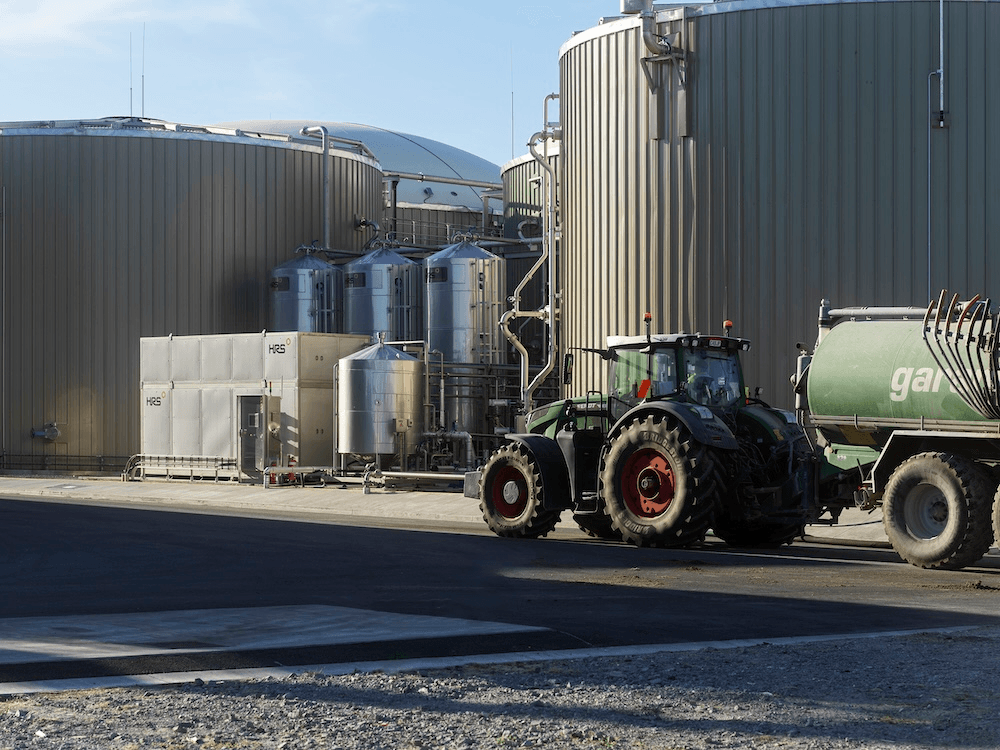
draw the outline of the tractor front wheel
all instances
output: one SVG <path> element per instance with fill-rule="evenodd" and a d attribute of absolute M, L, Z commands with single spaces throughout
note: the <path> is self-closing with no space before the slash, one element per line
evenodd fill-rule
<path fill-rule="evenodd" d="M 601 495 L 614 530 L 621 534 L 622 539 L 639 546 L 687 546 L 701 542 L 711 524 L 718 502 L 719 488 L 715 480 L 714 459 L 710 449 L 693 439 L 683 424 L 664 415 L 651 415 L 635 420 L 615 437 L 605 455 L 600 472 Z"/>
<path fill-rule="evenodd" d="M 978 561 L 989 549 L 993 540 L 993 531 L 990 521 L 990 485 L 983 471 L 972 461 L 946 453 L 922 453 L 908 459 L 893 472 L 886 486 L 883 504 L 883 522 L 888 537 L 894 549 L 904 560 L 922 568 L 939 569 L 958 569 Z"/>
<path fill-rule="evenodd" d="M 492 531 L 503 537 L 535 538 L 544 536 L 554 529 L 560 518 L 560 511 L 544 510 L 542 500 L 544 490 L 536 461 L 522 444 L 511 443 L 501 447 L 493 453 L 482 471 L 480 486 L 480 505 L 484 519 Z"/>

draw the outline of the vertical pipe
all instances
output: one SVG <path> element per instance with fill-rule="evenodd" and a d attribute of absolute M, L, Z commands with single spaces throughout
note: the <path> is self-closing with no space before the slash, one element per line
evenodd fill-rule
<path fill-rule="evenodd" d="M 933 133 L 932 128 L 932 118 L 928 116 L 926 125 L 927 135 L 927 193 L 926 200 L 927 250 L 926 254 L 927 274 L 927 293 L 928 299 L 932 299 L 932 203 L 933 187 L 932 178 L 933 174 L 931 138 Z M 928 106 L 932 106 L 932 82 L 936 72 L 931 72 L 928 76 L 927 88 Z"/>
<path fill-rule="evenodd" d="M 323 245 L 325 249 L 331 249 L 331 230 L 330 207 L 330 183 L 329 164 L 330 160 L 329 149 L 329 135 L 327 129 L 321 126 L 322 138 L 322 170 L 323 188 L 322 192 L 323 208 L 322 212 L 323 222 Z"/>
<path fill-rule="evenodd" d="M 6 349 L 7 345 L 6 316 L 7 292 L 6 285 L 7 277 L 6 210 L 6 186 L 0 186 L 0 413 L 8 414 L 8 369 L 6 365 Z M 0 468 L 5 468 L 6 458 L 5 442 L 6 426 L 0 424 Z"/>
<path fill-rule="evenodd" d="M 311 126 L 304 128 L 300 131 L 303 135 L 311 135 L 320 134 L 322 138 L 321 150 L 322 154 L 322 196 L 323 204 L 322 208 L 323 226 L 323 249 L 332 249 L 330 244 L 331 236 L 329 194 L 330 194 L 329 153 L 330 136 L 326 126 Z"/>
<path fill-rule="evenodd" d="M 939 115 L 941 119 L 940 126 L 943 127 L 944 123 L 943 121 L 945 109 L 945 81 L 944 58 L 944 47 L 945 43 L 944 38 L 944 0 L 939 0 L 939 65 L 938 69 L 939 79 Z"/>

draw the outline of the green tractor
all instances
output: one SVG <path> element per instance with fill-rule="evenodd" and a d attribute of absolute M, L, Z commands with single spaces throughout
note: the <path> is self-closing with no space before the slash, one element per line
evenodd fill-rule
<path fill-rule="evenodd" d="M 747 339 L 697 334 L 647 335 L 609 338 L 606 350 L 596 350 L 608 363 L 609 393 L 562 400 L 537 408 L 526 415 L 527 433 L 507 435 L 508 442 L 493 453 L 481 470 L 466 475 L 466 495 L 479 498 L 485 522 L 499 536 L 533 538 L 549 534 L 567 509 L 581 528 L 593 536 L 645 546 L 682 547 L 700 543 L 709 531 L 733 546 L 778 546 L 799 536 L 809 516 L 814 455 L 794 415 L 747 396 L 739 355 L 751 348 Z"/>

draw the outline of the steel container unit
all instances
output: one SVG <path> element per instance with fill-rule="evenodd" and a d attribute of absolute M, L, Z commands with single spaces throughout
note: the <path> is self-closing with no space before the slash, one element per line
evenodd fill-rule
<path fill-rule="evenodd" d="M 372 336 L 381 333 L 390 341 L 423 340 L 423 310 L 424 286 L 422 265 L 388 248 L 379 248 L 344 266 L 344 310 L 345 332 Z"/>
<path fill-rule="evenodd" d="M 259 332 L 269 326 L 268 283 L 270 272 L 291 249 L 323 236 L 323 157 L 317 141 L 124 118 L 84 122 L 0 123 L 0 202 L 2 206 L 2 315 L 0 319 L 0 412 L 0 467 L 7 469 L 120 469 L 140 447 L 139 338 L 149 336 Z M 355 217 L 382 215 L 382 172 L 376 160 L 353 151 L 333 149 L 329 153 L 331 242 L 335 247 L 361 253 L 365 237 L 355 230 Z M 54 440 L 28 437 L 33 429 L 54 421 L 60 433 Z"/>
<path fill-rule="evenodd" d="M 940 288 L 987 289 L 1000 285 L 1000 266 L 989 258 L 989 238 L 1000 236 L 1000 151 L 992 134 L 1000 130 L 1000 97 L 986 95 L 1000 88 L 1000 58 L 991 39 L 1000 22 L 1000 2 L 944 1 L 944 60 L 939 60 L 939 2 L 721 2 L 683 8 L 658 7 L 647 40 L 668 39 L 672 48 L 648 49 L 639 16 L 610 20 L 574 36 L 560 50 L 562 324 L 564 347 L 599 347 L 608 334 L 642 334 L 644 311 L 652 312 L 654 331 L 718 331 L 727 317 L 736 323 L 735 333 L 755 342 L 746 364 L 747 383 L 776 405 L 790 406 L 796 342 L 813 336 L 815 299 L 827 296 L 847 305 L 924 305 Z M 600 362 L 581 358 L 572 393 L 602 381 Z M 944 129 L 939 118 L 939 67 L 946 81 Z"/>
<path fill-rule="evenodd" d="M 423 362 L 390 345 L 376 344 L 340 360 L 337 371 L 338 407 L 338 447 L 341 454 L 376 455 L 411 454 L 423 432 L 424 373 Z"/>
<path fill-rule="evenodd" d="M 297 331 L 319 333 L 338 333 L 343 331 L 343 272 L 341 268 L 308 253 L 277 266 L 271 273 L 271 331 Z"/>
<path fill-rule="evenodd" d="M 141 454 L 179 458 L 200 456 L 236 459 L 242 475 L 254 474 L 254 454 L 244 455 L 246 432 L 261 429 L 261 423 L 247 424 L 247 402 L 252 404 L 250 415 L 256 414 L 263 401 L 275 403 L 275 460 L 284 465 L 292 455 L 300 465 L 333 466 L 336 449 L 334 367 L 340 359 L 367 346 L 367 337 L 299 332 L 153 337 L 140 339 Z"/>
<path fill-rule="evenodd" d="M 982 421 L 986 418 L 976 412 L 950 385 L 945 371 L 935 359 L 923 337 L 923 320 L 855 320 L 839 323 L 824 335 L 811 360 L 807 380 L 807 392 L 810 412 L 821 417 L 843 417 L 842 426 L 850 429 L 858 418 L 901 420 L 937 420 Z M 870 432 L 864 439 L 870 443 L 872 439 Z"/>

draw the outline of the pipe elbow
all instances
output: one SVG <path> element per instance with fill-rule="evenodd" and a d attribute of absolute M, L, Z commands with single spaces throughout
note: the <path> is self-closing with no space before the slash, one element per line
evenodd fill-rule
<path fill-rule="evenodd" d="M 673 51 L 673 47 L 660 36 L 656 33 L 655 16 L 655 12 L 651 10 L 642 11 L 641 17 L 642 21 L 642 37 L 644 44 L 649 52 L 655 55 L 670 55 Z"/>

